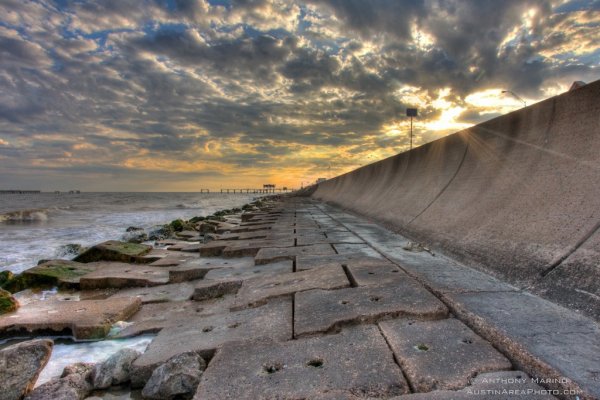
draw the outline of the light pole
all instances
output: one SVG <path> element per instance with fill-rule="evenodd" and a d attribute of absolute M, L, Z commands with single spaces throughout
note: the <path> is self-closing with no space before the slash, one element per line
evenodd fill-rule
<path fill-rule="evenodd" d="M 417 108 L 407 108 L 406 111 L 406 116 L 410 117 L 410 150 L 412 150 L 413 136 L 413 117 L 417 117 L 418 112 Z"/>
<path fill-rule="evenodd" d="M 508 90 L 502 90 L 501 94 L 506 94 L 506 93 L 510 94 L 518 100 L 522 102 L 526 108 L 527 105 L 526 102 L 522 98 L 512 91 Z"/>

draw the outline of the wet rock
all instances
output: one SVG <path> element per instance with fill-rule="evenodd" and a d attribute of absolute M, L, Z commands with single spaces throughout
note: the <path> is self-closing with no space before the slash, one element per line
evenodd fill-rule
<path fill-rule="evenodd" d="M 198 228 L 200 232 L 201 233 L 205 234 L 206 233 L 216 233 L 217 229 L 218 228 L 214 225 L 207 222 L 202 222 L 199 226 Z"/>
<path fill-rule="evenodd" d="M 94 367 L 93 363 L 78 363 L 65 367 L 60 378 L 56 378 L 34 389 L 24 400 L 44 400 L 49 399 L 72 400 L 81 400 L 87 397 L 91 392 L 93 388 L 91 382 L 91 374 Z"/>
<path fill-rule="evenodd" d="M 19 305 L 18 301 L 12 296 L 10 292 L 6 291 L 7 290 L 0 289 L 0 315 L 12 312 L 18 309 Z"/>
<path fill-rule="evenodd" d="M 198 236 L 198 232 L 194 230 L 182 230 L 184 231 L 177 232 L 176 235 L 178 237 L 187 239 L 194 238 Z"/>
<path fill-rule="evenodd" d="M 171 227 L 173 231 L 178 232 L 182 231 L 184 228 L 185 224 L 183 220 L 179 219 L 175 220 L 174 220 L 170 223 L 170 227 Z"/>
<path fill-rule="evenodd" d="M 130 372 L 132 363 L 142 354 L 136 350 L 124 348 L 111 356 L 102 363 L 96 364 L 93 369 L 91 375 L 92 384 L 95 389 L 105 389 L 111 386 L 128 382 L 130 379 Z"/>
<path fill-rule="evenodd" d="M 136 262 L 141 257 L 148 253 L 152 250 L 152 246 L 140 244 L 115 241 L 107 241 L 92 247 L 74 259 L 74 261 L 87 263 L 97 261 L 109 261 L 132 262 Z"/>
<path fill-rule="evenodd" d="M 196 216 L 192 218 L 187 222 L 193 223 L 197 223 L 202 221 L 206 218 L 201 216 L 200 216 Z"/>
<path fill-rule="evenodd" d="M 18 400 L 31 391 L 40 373 L 47 363 L 51 355 L 53 344 L 52 340 L 41 339 L 23 342 L 13 345 L 0 350 L 0 379 L 1 385 L 0 396 L 0 400 Z"/>
<path fill-rule="evenodd" d="M 122 240 L 129 243 L 141 243 L 147 240 L 148 240 L 148 235 L 143 231 L 145 230 L 135 230 L 131 231 L 128 231 L 122 236 L 121 240 Z"/>
<path fill-rule="evenodd" d="M 206 364 L 202 357 L 193 352 L 178 355 L 170 359 L 164 364 L 154 370 L 149 380 L 142 391 L 142 397 L 150 399 L 191 399 L 195 392 L 200 380 L 201 375 L 206 368 Z"/>
<path fill-rule="evenodd" d="M 57 257 L 63 257 L 70 258 L 78 255 L 84 252 L 86 249 L 85 247 L 79 244 L 75 243 L 72 243 L 60 246 L 56 253 Z"/>
<path fill-rule="evenodd" d="M 10 271 L 0 271 L 0 287 L 3 287 L 3 285 L 14 277 L 14 274 Z"/>
<path fill-rule="evenodd" d="M 81 277 L 96 270 L 96 266 L 67 260 L 50 260 L 24 271 L 20 279 L 20 284 L 15 286 L 26 288 L 32 288 L 48 286 L 58 286 L 62 288 L 79 288 L 79 282 Z"/>
<path fill-rule="evenodd" d="M 127 232 L 143 231 L 144 229 L 140 227 L 131 226 L 127 228 L 126 231 Z"/>
<path fill-rule="evenodd" d="M 148 234 L 148 240 L 163 240 L 168 238 L 172 234 L 172 230 L 170 226 L 171 225 L 158 225 L 160 226 L 155 226 L 151 228 Z"/>

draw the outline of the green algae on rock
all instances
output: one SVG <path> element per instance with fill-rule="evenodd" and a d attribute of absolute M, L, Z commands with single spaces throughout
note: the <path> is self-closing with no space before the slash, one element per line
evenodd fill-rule
<path fill-rule="evenodd" d="M 86 263 L 98 261 L 139 262 L 141 257 L 148 253 L 152 250 L 152 246 L 141 244 L 124 242 L 111 240 L 96 245 L 90 248 L 80 255 L 75 258 L 74 261 Z"/>
<path fill-rule="evenodd" d="M 6 291 L 7 290 L 0 289 L 0 315 L 15 311 L 18 309 L 19 305 L 18 301 L 12 296 L 10 292 Z"/>
<path fill-rule="evenodd" d="M 29 269 L 18 275 L 10 275 L 9 279 L 0 285 L 4 289 L 12 293 L 19 292 L 26 289 L 38 289 L 56 286 L 63 288 L 79 288 L 79 278 L 84 275 L 94 271 L 97 267 L 67 260 L 49 260 Z"/>
<path fill-rule="evenodd" d="M 96 267 L 91 265 L 73 261 L 65 260 L 51 260 L 22 272 L 23 274 L 29 276 L 34 282 L 38 281 L 46 283 L 50 283 L 63 288 L 77 288 L 79 285 L 79 279 L 80 277 L 96 270 Z"/>
<path fill-rule="evenodd" d="M 3 287 L 3 285 L 14 277 L 14 274 L 10 271 L 0 271 L 0 287 Z"/>

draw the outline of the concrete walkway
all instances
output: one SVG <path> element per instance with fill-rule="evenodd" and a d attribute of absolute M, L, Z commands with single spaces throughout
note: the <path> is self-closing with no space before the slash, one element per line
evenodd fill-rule
<path fill-rule="evenodd" d="M 236 288 L 231 310 L 244 311 L 269 307 L 291 297 L 291 340 L 283 340 L 285 320 L 281 314 L 274 315 L 266 334 L 255 327 L 248 336 L 265 336 L 257 341 L 222 341 L 202 377 L 195 399 L 220 399 L 225 398 L 334 399 L 391 398 L 398 399 L 535 398 L 594 399 L 600 395 L 600 328 L 594 321 L 435 253 L 369 221 L 307 198 L 288 198 L 265 214 L 249 220 L 259 223 L 261 219 L 271 218 L 268 237 L 272 237 L 256 252 L 255 263 L 265 266 L 291 259 L 294 271 L 244 280 Z M 294 238 L 294 246 L 289 245 L 289 238 Z"/>
<path fill-rule="evenodd" d="M 577 313 L 504 283 L 489 275 L 467 267 L 442 255 L 427 251 L 413 251 L 409 240 L 382 227 L 328 205 L 317 204 L 317 208 L 358 236 L 385 258 L 419 281 L 445 304 L 455 316 L 492 344 L 510 359 L 515 367 L 535 376 L 549 381 L 548 387 L 589 393 L 600 396 L 600 327 L 596 322 Z"/>

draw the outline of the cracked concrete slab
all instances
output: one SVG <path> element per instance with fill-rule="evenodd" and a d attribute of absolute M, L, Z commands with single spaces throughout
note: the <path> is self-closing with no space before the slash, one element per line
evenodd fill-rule
<path fill-rule="evenodd" d="M 339 334 L 278 343 L 260 342 L 232 343 L 219 350 L 204 373 L 194 399 L 198 400 L 237 399 L 277 399 L 282 400 L 311 399 L 323 393 L 330 391 L 355 394 L 363 398 L 383 398 L 408 392 L 408 386 L 387 345 L 375 326 L 363 326 L 345 329 Z"/>
<path fill-rule="evenodd" d="M 214 235 L 216 240 L 228 240 L 251 239 L 266 239 L 271 232 L 270 230 L 266 230 L 262 231 L 245 232 L 231 233 Z M 293 234 L 293 229 L 292 232 Z"/>
<path fill-rule="evenodd" d="M 168 267 L 169 279 L 169 283 L 178 283 L 185 282 L 193 280 L 203 279 L 207 273 L 214 269 L 219 269 L 219 268 L 207 266 L 207 267 L 198 266 L 198 267 L 193 266 L 189 265 L 181 265 L 173 267 Z"/>
<path fill-rule="evenodd" d="M 379 255 L 379 257 L 368 257 L 361 253 L 349 253 L 347 254 L 317 255 L 305 255 L 296 257 L 296 271 L 308 270 L 334 264 L 341 266 L 344 265 L 349 265 L 349 263 L 360 263 L 366 265 L 375 265 L 392 264 Z"/>
<path fill-rule="evenodd" d="M 597 356 L 600 352 L 600 325 L 589 319 L 548 301 L 524 292 L 482 292 L 478 293 L 455 293 L 444 295 L 451 309 L 462 319 L 466 321 L 480 334 L 513 359 L 518 367 L 531 374 L 540 374 L 555 381 L 549 383 L 549 387 L 561 390 L 583 391 L 581 398 L 593 398 L 600 393 L 600 364 Z"/>
<path fill-rule="evenodd" d="M 131 264 L 115 262 L 95 262 L 96 270 L 80 277 L 80 287 L 84 290 L 89 290 L 107 288 L 118 288 L 146 286 L 155 286 L 165 284 L 169 282 L 169 272 L 166 268 L 150 267 L 144 264 Z"/>
<path fill-rule="evenodd" d="M 401 319 L 379 322 L 383 334 L 389 344 L 413 389 L 418 392 L 429 392 L 437 389 L 456 390 L 467 386 L 469 379 L 479 373 L 502 370 L 510 370 L 512 366 L 509 360 L 497 351 L 491 344 L 480 337 L 458 320 L 453 318 L 444 320 L 430 321 L 420 321 Z"/>
<path fill-rule="evenodd" d="M 143 304 L 190 300 L 194 294 L 195 286 L 194 282 L 183 282 L 179 283 L 169 284 L 151 287 L 133 288 L 122 289 L 108 298 L 125 298 L 136 297 L 140 299 Z"/>
<path fill-rule="evenodd" d="M 318 244 L 364 244 L 364 241 L 357 237 L 344 239 L 340 238 L 336 238 L 326 237 L 325 236 L 321 237 L 314 235 L 316 236 L 302 236 L 298 237 L 296 243 L 298 246 L 302 246 Z"/>
<path fill-rule="evenodd" d="M 278 341 L 292 339 L 292 304 L 291 299 L 281 299 L 269 303 L 261 307 L 211 316 L 202 316 L 188 319 L 176 325 L 164 328 L 150 344 L 144 354 L 133 363 L 132 368 L 133 385 L 137 386 L 147 380 L 156 366 L 165 362 L 170 358 L 179 354 L 192 351 L 197 353 L 206 359 L 210 359 L 215 350 L 229 342 L 261 338 L 271 338 Z"/>
<path fill-rule="evenodd" d="M 200 316 L 207 316 L 219 314 L 229 313 L 229 308 L 233 302 L 234 296 L 225 296 L 220 298 L 201 302 L 191 301 L 177 301 L 158 303 L 143 304 L 138 312 L 129 318 L 126 325 L 115 337 L 120 338 L 135 336 L 147 333 L 157 333 L 166 327 L 178 325 L 182 321 L 188 321 L 192 318 L 196 318 Z"/>
<path fill-rule="evenodd" d="M 222 250 L 222 255 L 229 258 L 234 257 L 255 256 L 261 248 L 267 247 L 282 248 L 294 247 L 294 239 L 290 238 L 286 239 L 276 239 L 262 240 L 238 241 L 238 243 L 231 244 Z"/>
<path fill-rule="evenodd" d="M 220 268 L 212 270 L 203 278 L 206 280 L 238 279 L 248 279 L 262 276 L 275 275 L 285 273 L 293 273 L 293 262 L 289 260 L 282 261 L 250 267 L 244 267 L 240 268 L 232 267 Z"/>
<path fill-rule="evenodd" d="M 125 320 L 136 312 L 142 303 L 138 298 L 119 298 L 117 299 L 70 301 L 57 301 L 51 300 L 33 303 L 22 306 L 17 311 L 0 317 L 0 335 L 8 334 L 15 336 L 23 332 L 62 332 L 66 330 L 70 331 L 77 340 L 90 339 L 99 339 L 105 337 L 109 331 L 112 324 L 121 320 Z"/>
<path fill-rule="evenodd" d="M 406 281 L 409 282 L 417 282 L 395 265 L 390 263 L 385 264 L 383 263 L 378 264 L 372 260 L 365 262 L 361 262 L 361 259 L 347 264 L 347 268 L 354 285 L 359 286 L 381 285 L 386 284 Z"/>
<path fill-rule="evenodd" d="M 310 255 L 329 255 L 336 254 L 330 244 L 321 244 L 317 245 L 304 246 L 285 248 L 261 248 L 255 257 L 255 264 L 258 265 L 287 259 L 294 260 L 297 256 Z"/>
<path fill-rule="evenodd" d="M 207 300 L 224 296 L 230 294 L 236 294 L 242 285 L 243 281 L 242 279 L 234 278 L 228 278 L 230 279 L 202 281 L 196 285 L 192 298 L 197 301 Z"/>
<path fill-rule="evenodd" d="M 366 244 L 353 244 L 339 243 L 332 245 L 335 249 L 338 254 L 361 253 L 366 256 L 375 257 L 379 256 L 378 252 L 370 246 Z"/>
<path fill-rule="evenodd" d="M 181 268 L 187 267 L 192 268 L 206 268 L 211 269 L 229 267 L 239 268 L 246 267 L 250 267 L 254 266 L 254 258 L 250 257 L 234 258 L 234 259 L 218 257 L 196 257 L 189 260 L 179 266 Z"/>
<path fill-rule="evenodd" d="M 272 225 L 273 224 L 261 224 L 257 225 L 240 225 L 239 227 L 230 229 L 229 232 L 232 233 L 250 232 L 255 231 L 259 231 L 271 229 Z"/>
<path fill-rule="evenodd" d="M 446 317 L 448 313 L 447 307 L 427 290 L 415 281 L 407 278 L 387 285 L 377 286 L 353 287 L 334 290 L 312 290 L 295 293 L 294 312 L 294 336 L 298 337 L 339 330 L 343 325 L 363 323 L 372 323 L 385 319 L 401 317 L 423 319 L 438 319 Z"/>
<path fill-rule="evenodd" d="M 333 266 L 312 271 L 305 271 L 251 279 L 244 281 L 237 293 L 237 297 L 234 308 L 239 309 L 256 306 L 264 303 L 269 299 L 311 289 L 337 289 L 350 286 L 350 284 L 342 267 Z"/>
<path fill-rule="evenodd" d="M 197 257 L 197 255 L 187 254 L 178 252 L 175 254 L 170 254 L 163 257 L 147 265 L 157 267 L 162 267 L 177 266 L 184 263 L 189 260 Z"/>

